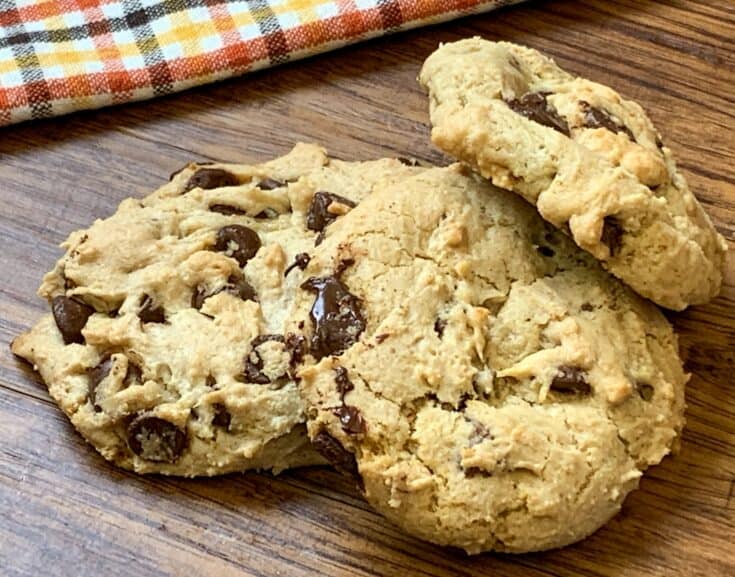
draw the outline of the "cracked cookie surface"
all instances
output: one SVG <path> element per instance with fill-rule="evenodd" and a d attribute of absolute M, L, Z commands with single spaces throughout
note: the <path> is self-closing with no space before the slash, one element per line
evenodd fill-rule
<path fill-rule="evenodd" d="M 438 544 L 461 547 L 471 553 L 492 550 L 523 552 L 563 546 L 589 535 L 615 514 L 644 471 L 675 448 L 683 423 L 685 381 L 673 330 L 658 309 L 602 270 L 598 263 L 540 217 L 523 199 L 494 187 L 458 164 L 447 168 L 429 170 L 393 186 L 381 187 L 338 223 L 307 265 L 291 326 L 304 337 L 311 352 L 298 374 L 300 390 L 307 404 L 307 427 L 315 446 L 339 471 L 356 476 L 369 504 L 410 533 Z"/>
<path fill-rule="evenodd" d="M 174 175 L 171 181 L 148 197 L 123 201 L 114 215 L 74 234 L 62 245 L 67 253 L 44 279 L 38 293 L 50 302 L 52 310 L 29 332 L 14 339 L 12 352 L 32 362 L 46 383 L 50 393 L 83 436 L 109 461 L 138 472 L 193 476 L 256 469 L 274 470 L 323 462 L 305 437 L 303 406 L 292 378 L 300 342 L 284 338 L 285 315 L 317 239 L 329 234 L 330 225 L 366 196 L 378 181 L 415 173 L 420 170 L 390 159 L 359 163 L 330 160 L 319 146 L 299 144 L 286 156 L 255 166 L 232 164 L 189 165 Z M 325 195 L 335 196 L 325 203 L 314 200 Z"/>
<path fill-rule="evenodd" d="M 569 233 L 576 243 L 600 260 L 608 270 L 642 295 L 663 306 L 677 310 L 712 299 L 720 290 L 726 245 L 691 191 L 652 123 L 638 104 L 624 99 L 612 88 L 570 75 L 536 50 L 504 42 L 496 43 L 474 38 L 443 45 L 425 61 L 419 80 L 429 92 L 433 142 L 444 151 L 467 163 L 495 184 L 518 193 L 535 206 L 546 220 Z"/>

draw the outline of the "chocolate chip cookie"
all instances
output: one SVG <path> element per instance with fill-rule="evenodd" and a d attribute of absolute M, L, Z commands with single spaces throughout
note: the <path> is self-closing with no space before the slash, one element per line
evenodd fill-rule
<path fill-rule="evenodd" d="M 311 253 L 337 218 L 352 209 L 379 180 L 397 178 L 421 170 L 391 159 L 353 164 L 329 159 L 321 147 L 299 144 L 288 155 L 260 165 L 192 164 L 172 176 L 172 181 L 144 199 L 125 199 L 113 216 L 72 234 L 63 245 L 67 252 L 44 279 L 38 294 L 49 301 L 52 310 L 29 332 L 15 339 L 11 350 L 35 365 L 52 395 L 77 429 L 107 460 L 138 472 L 191 476 L 216 474 L 253 468 L 275 470 L 323 461 L 308 443 L 303 422 L 303 406 L 292 377 L 303 346 L 300 338 L 284 336 L 286 313 Z"/>
<path fill-rule="evenodd" d="M 536 206 L 545 219 L 570 234 L 576 243 L 600 260 L 607 269 L 638 292 L 665 307 L 677 310 L 712 299 L 720 290 L 726 249 L 725 240 L 718 234 L 676 166 L 671 153 L 641 107 L 606 86 L 572 76 L 537 51 L 505 42 L 493 43 L 475 37 L 442 46 L 426 60 L 419 79 L 429 92 L 433 142 L 441 149 L 468 164 L 497 185 L 517 193 Z"/>
<path fill-rule="evenodd" d="M 472 553 L 490 550 L 521 552 L 563 546 L 589 535 L 615 514 L 644 471 L 674 449 L 683 424 L 685 376 L 672 329 L 658 309 L 604 271 L 596 261 L 538 215 L 531 206 L 516 195 L 494 187 L 461 165 L 429 170 L 393 186 L 381 187 L 344 217 L 310 259 L 295 304 L 292 332 L 305 338 L 308 351 L 298 377 L 307 408 L 308 432 L 318 450 L 340 471 L 355 476 L 369 503 L 406 531 L 437 544 L 460 547 Z"/>

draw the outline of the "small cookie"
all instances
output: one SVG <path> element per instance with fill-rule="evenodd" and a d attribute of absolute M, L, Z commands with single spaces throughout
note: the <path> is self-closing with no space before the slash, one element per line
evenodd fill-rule
<path fill-rule="evenodd" d="M 495 43 L 476 38 L 443 45 L 426 60 L 419 79 L 429 92 L 433 142 L 441 149 L 472 166 L 493 183 L 517 193 L 536 206 L 545 219 L 570 234 L 576 243 L 599 259 L 607 269 L 639 293 L 665 307 L 677 310 L 712 299 L 720 290 L 726 245 L 697 201 L 643 109 L 607 87 L 566 73 L 548 58 L 534 50 L 504 42 Z"/>
<path fill-rule="evenodd" d="M 340 471 L 356 475 L 369 503 L 406 531 L 434 543 L 459 547 L 473 553 L 489 550 L 520 552 L 563 546 L 589 535 L 615 514 L 646 468 L 657 463 L 674 448 L 683 425 L 685 381 L 674 332 L 659 310 L 602 270 L 598 263 L 540 217 L 524 200 L 454 166 L 434 169 L 375 192 L 338 223 L 311 260 L 295 302 L 294 328 L 305 336 L 311 353 L 298 373 L 300 390 L 307 404 L 307 427 L 315 445 Z"/>
<path fill-rule="evenodd" d="M 290 154 L 262 165 L 192 164 L 173 176 L 171 182 L 144 199 L 125 199 L 113 216 L 72 234 L 62 246 L 68 251 L 44 280 L 38 294 L 50 302 L 52 311 L 29 332 L 13 341 L 12 352 L 32 362 L 47 384 L 51 394 L 75 426 L 106 459 L 137 472 L 191 476 L 210 475 L 253 468 L 278 470 L 322 462 L 304 434 L 302 403 L 291 375 L 300 355 L 300 338 L 284 339 L 285 316 L 311 252 L 333 222 L 368 194 L 376 182 L 418 172 L 395 159 L 352 164 L 331 159 L 316 145 L 297 145 Z"/>

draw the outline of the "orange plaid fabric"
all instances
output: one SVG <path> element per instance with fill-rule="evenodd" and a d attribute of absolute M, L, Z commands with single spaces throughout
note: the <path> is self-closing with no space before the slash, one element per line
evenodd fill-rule
<path fill-rule="evenodd" d="M 154 97 L 322 52 L 364 39 L 487 10 L 520 0 L 103 0 L 0 0 L 0 125 Z"/>

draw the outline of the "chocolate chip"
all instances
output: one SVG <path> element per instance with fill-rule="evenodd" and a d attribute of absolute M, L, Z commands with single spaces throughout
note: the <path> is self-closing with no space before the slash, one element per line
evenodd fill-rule
<path fill-rule="evenodd" d="M 645 383 L 637 383 L 636 388 L 640 397 L 645 401 L 651 401 L 654 395 L 654 387 L 649 384 Z"/>
<path fill-rule="evenodd" d="M 283 187 L 287 183 L 271 178 L 265 178 L 259 182 L 256 186 L 262 190 L 272 190 Z"/>
<path fill-rule="evenodd" d="M 615 256 L 619 253 L 622 243 L 623 230 L 618 220 L 612 216 L 605 216 L 603 223 L 603 227 L 600 241 L 609 248 L 610 256 Z"/>
<path fill-rule="evenodd" d="M 257 252 L 261 246 L 261 242 L 257 233 L 253 230 L 247 227 L 240 225 L 229 225 L 220 229 L 217 234 L 215 246 L 215 250 L 226 253 L 237 261 L 242 268 Z"/>
<path fill-rule="evenodd" d="M 99 385 L 109 374 L 113 365 L 111 357 L 109 355 L 105 355 L 96 366 L 87 370 L 88 382 L 88 397 L 97 411 L 99 410 L 96 399 L 96 390 Z"/>
<path fill-rule="evenodd" d="M 334 437 L 324 430 L 321 430 L 312 440 L 312 444 L 317 451 L 338 471 L 343 474 L 352 476 L 359 479 L 358 469 L 355 456 L 344 448 Z"/>
<path fill-rule="evenodd" d="M 350 293 L 346 286 L 335 276 L 313 277 L 302 283 L 301 288 L 317 294 L 309 315 L 315 330 L 310 343 L 310 350 L 316 359 L 320 359 L 325 356 L 339 354 L 352 345 L 358 340 L 366 325 L 361 309 L 360 299 Z"/>
<path fill-rule="evenodd" d="M 146 460 L 160 462 L 174 463 L 181 455 L 187 444 L 187 438 L 186 433 L 173 424 L 161 418 L 144 413 L 135 418 L 127 428 L 128 444 L 131 450 L 137 455 Z"/>
<path fill-rule="evenodd" d="M 292 368 L 302 362 L 306 347 L 305 346 L 305 337 L 293 333 L 289 333 L 285 339 L 285 346 L 290 356 L 290 363 Z"/>
<path fill-rule="evenodd" d="M 146 294 L 141 298 L 140 308 L 138 312 L 138 316 L 143 323 L 161 323 L 165 322 L 165 313 L 163 307 L 156 306 L 151 296 Z"/>
<path fill-rule="evenodd" d="M 505 100 L 509 107 L 515 112 L 535 122 L 553 129 L 567 136 L 570 136 L 570 131 L 567 123 L 547 101 L 547 97 L 550 93 L 542 92 L 528 93 L 524 95 L 519 99 Z"/>
<path fill-rule="evenodd" d="M 248 213 L 241 208 L 230 205 L 224 204 L 214 204 L 209 206 L 209 211 L 229 216 L 234 215 L 244 215 Z"/>
<path fill-rule="evenodd" d="M 206 287 L 201 285 L 197 285 L 192 295 L 190 303 L 191 307 L 198 310 L 201 309 L 204 302 L 211 294 L 207 292 Z"/>
<path fill-rule="evenodd" d="M 311 260 L 310 254 L 306 253 L 298 253 L 295 257 L 293 262 L 285 269 L 284 274 L 285 278 L 294 268 L 298 268 L 303 271 Z"/>
<path fill-rule="evenodd" d="M 398 157 L 397 160 L 403 164 L 407 166 L 411 166 L 414 167 L 419 166 L 419 161 L 413 158 L 402 157 Z"/>
<path fill-rule="evenodd" d="M 447 325 L 446 319 L 437 318 L 434 323 L 434 330 L 437 335 L 441 338 L 443 337 L 444 331 Z"/>
<path fill-rule="evenodd" d="M 344 397 L 347 392 L 354 390 L 354 384 L 349 380 L 347 369 L 343 367 L 339 366 L 334 369 L 336 374 L 335 380 L 340 397 L 343 403 L 344 401 Z"/>
<path fill-rule="evenodd" d="M 245 382 L 259 384 L 267 384 L 271 383 L 270 377 L 261 372 L 264 366 L 262 358 L 256 348 L 265 342 L 272 341 L 284 343 L 285 341 L 283 335 L 269 334 L 264 335 L 260 335 L 251 341 L 251 351 L 245 358 L 244 374 Z"/>
<path fill-rule="evenodd" d="M 581 308 L 582 311 L 586 312 L 590 312 L 594 310 L 594 308 L 592 304 L 590 303 L 583 303 L 580 308 Z"/>
<path fill-rule="evenodd" d="M 219 427 L 229 430 L 231 422 L 231 415 L 226 408 L 224 404 L 217 403 L 212 405 L 213 413 L 212 424 Z"/>
<path fill-rule="evenodd" d="M 128 364 L 126 374 L 123 380 L 124 387 L 127 387 L 133 384 L 142 382 L 142 371 L 140 367 L 128 359 Z"/>
<path fill-rule="evenodd" d="M 548 257 L 552 257 L 555 255 L 555 251 L 551 248 L 543 245 L 540 245 L 536 247 L 536 249 L 542 256 Z"/>
<path fill-rule="evenodd" d="M 189 165 L 188 164 L 171 173 L 169 179 L 170 181 L 174 179 L 175 175 L 176 176 L 189 167 Z M 199 166 L 206 166 L 214 164 L 212 163 L 214 162 L 204 161 L 206 162 L 201 162 L 195 163 Z"/>
<path fill-rule="evenodd" d="M 591 388 L 582 369 L 576 367 L 566 366 L 562 366 L 558 368 L 557 376 L 553 380 L 550 387 L 552 391 L 565 394 L 577 394 L 586 395 L 591 393 Z"/>
<path fill-rule="evenodd" d="M 213 388 L 216 386 L 216 380 L 214 376 L 210 374 L 206 377 L 205 381 L 205 385 L 208 387 Z"/>
<path fill-rule="evenodd" d="M 95 312 L 94 308 L 76 299 L 64 296 L 58 296 L 53 298 L 52 303 L 52 311 L 55 322 L 61 334 L 65 344 L 77 343 L 84 344 L 84 338 L 82 334 L 82 330 L 90 316 Z"/>
<path fill-rule="evenodd" d="M 260 219 L 273 219 L 278 217 L 279 213 L 275 209 L 269 208 L 265 208 L 264 210 L 256 214 L 253 218 Z"/>
<path fill-rule="evenodd" d="M 335 220 L 339 215 L 329 212 L 329 206 L 333 203 L 337 203 L 345 205 L 352 208 L 356 207 L 356 203 L 348 199 L 338 195 L 326 192 L 316 192 L 311 202 L 307 216 L 306 223 L 308 229 L 318 232 L 323 232 L 325 228 Z"/>
<path fill-rule="evenodd" d="M 580 106 L 584 115 L 584 126 L 590 128 L 601 128 L 606 129 L 614 133 L 624 132 L 629 137 L 631 141 L 636 142 L 634 135 L 625 125 L 614 120 L 609 113 L 601 109 L 593 107 L 585 101 L 580 101 Z"/>
<path fill-rule="evenodd" d="M 183 191 L 185 193 L 196 188 L 208 190 L 222 187 L 237 186 L 239 183 L 236 177 L 225 170 L 217 168 L 199 168 L 189 179 Z"/>
<path fill-rule="evenodd" d="M 350 405 L 344 405 L 334 409 L 333 412 L 339 418 L 342 428 L 346 433 L 354 435 L 365 433 L 366 429 L 365 422 L 358 408 Z"/>

